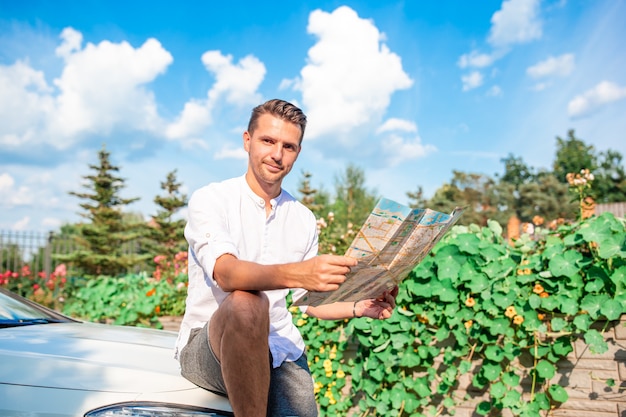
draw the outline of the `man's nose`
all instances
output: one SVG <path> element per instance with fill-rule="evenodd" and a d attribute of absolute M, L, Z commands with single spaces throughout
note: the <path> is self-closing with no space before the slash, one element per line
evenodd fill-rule
<path fill-rule="evenodd" d="M 283 151 L 283 149 L 282 144 L 275 144 L 272 151 L 272 157 L 273 159 L 278 161 L 282 159 Z"/>

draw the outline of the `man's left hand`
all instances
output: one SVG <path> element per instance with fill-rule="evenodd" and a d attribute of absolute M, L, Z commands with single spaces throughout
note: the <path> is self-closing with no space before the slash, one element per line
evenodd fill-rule
<path fill-rule="evenodd" d="M 374 299 L 367 299 L 356 302 L 355 311 L 356 317 L 367 317 L 375 319 L 387 319 L 391 316 L 396 305 L 395 299 L 398 293 L 398 287 L 396 286 L 390 291 L 385 291 L 381 296 Z"/>

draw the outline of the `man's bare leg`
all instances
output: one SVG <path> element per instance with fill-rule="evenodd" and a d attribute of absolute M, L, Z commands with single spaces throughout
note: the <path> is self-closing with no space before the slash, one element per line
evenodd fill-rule
<path fill-rule="evenodd" d="M 224 381 L 229 399 L 235 415 L 245 417 L 266 416 L 270 378 L 269 349 L 268 343 L 269 329 L 269 304 L 265 294 L 258 292 L 234 291 L 221 303 L 219 308 L 212 317 L 209 327 L 209 340 L 214 353 L 220 361 Z"/>

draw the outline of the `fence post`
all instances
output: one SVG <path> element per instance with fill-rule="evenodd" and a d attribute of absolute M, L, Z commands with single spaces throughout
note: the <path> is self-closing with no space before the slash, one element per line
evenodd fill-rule
<path fill-rule="evenodd" d="M 44 266 L 46 277 L 50 277 L 51 272 L 51 258 L 52 244 L 54 233 L 53 231 L 50 231 L 48 235 L 47 243 L 44 252 Z"/>

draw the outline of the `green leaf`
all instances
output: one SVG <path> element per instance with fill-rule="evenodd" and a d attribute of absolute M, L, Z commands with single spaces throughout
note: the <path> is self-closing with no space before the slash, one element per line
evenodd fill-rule
<path fill-rule="evenodd" d="M 420 356 L 415 353 L 412 349 L 406 349 L 408 350 L 404 352 L 400 361 L 400 365 L 404 367 L 407 367 L 412 368 L 420 365 L 421 361 L 421 360 Z"/>
<path fill-rule="evenodd" d="M 623 312 L 622 305 L 617 301 L 610 299 L 609 298 L 602 306 L 600 310 L 601 314 L 611 321 L 613 320 L 617 320 Z"/>
<path fill-rule="evenodd" d="M 542 360 L 537 363 L 536 369 L 537 373 L 540 377 L 550 380 L 553 376 L 554 377 L 556 369 L 554 365 L 549 362 L 545 360 Z"/>
<path fill-rule="evenodd" d="M 419 398 L 426 398 L 430 396 L 431 394 L 431 390 L 430 390 L 427 377 L 421 377 L 423 378 L 418 378 L 416 379 L 414 384 L 413 385 L 413 390 L 415 391 Z"/>
<path fill-rule="evenodd" d="M 475 294 L 479 293 L 486 289 L 490 286 L 491 282 L 483 273 L 477 273 L 472 275 L 470 281 L 467 285 L 471 292 Z"/>
<path fill-rule="evenodd" d="M 478 237 L 474 234 L 462 234 L 457 237 L 455 242 L 461 252 L 463 252 L 474 255 L 479 252 L 479 245 L 480 241 Z"/>
<path fill-rule="evenodd" d="M 497 221 L 490 219 L 486 222 L 488 227 L 496 236 L 501 236 L 503 231 L 501 225 Z"/>
<path fill-rule="evenodd" d="M 513 390 L 509 390 L 506 394 L 502 401 L 502 405 L 507 408 L 512 408 L 515 406 L 519 405 L 521 400 L 521 394 L 517 391 Z"/>
<path fill-rule="evenodd" d="M 601 333 L 594 329 L 590 329 L 584 336 L 585 341 L 589 346 L 590 351 L 595 354 L 600 354 L 604 353 L 608 351 L 608 344 L 604 339 Z"/>
<path fill-rule="evenodd" d="M 507 292 L 509 293 L 504 294 L 499 292 L 500 293 L 494 293 L 494 303 L 498 306 L 503 309 L 505 309 L 513 304 L 517 298 L 516 294 L 512 291 Z"/>
<path fill-rule="evenodd" d="M 480 371 L 485 378 L 490 381 L 494 381 L 497 380 L 502 372 L 502 366 L 498 363 L 494 363 L 487 361 L 485 361 L 482 366 Z"/>
<path fill-rule="evenodd" d="M 599 317 L 599 313 L 601 308 L 603 304 L 609 300 L 608 295 L 604 294 L 595 295 L 593 294 L 587 294 L 581 302 L 581 308 L 586 311 L 587 311 L 590 317 L 595 320 Z"/>
<path fill-rule="evenodd" d="M 507 372 L 502 375 L 502 382 L 508 386 L 511 387 L 518 387 L 520 382 L 520 376 L 511 371 Z"/>
<path fill-rule="evenodd" d="M 391 343 L 391 339 L 387 339 L 386 342 L 385 342 L 379 346 L 375 347 L 373 350 L 373 352 L 378 353 L 386 349 L 389 344 Z"/>
<path fill-rule="evenodd" d="M 565 389 L 559 385 L 555 385 L 553 384 L 548 388 L 548 392 L 550 396 L 555 402 L 562 403 L 566 402 L 569 397 Z"/>
<path fill-rule="evenodd" d="M 539 393 L 535 395 L 534 401 L 538 406 L 541 410 L 548 410 L 551 408 L 549 399 L 545 393 Z"/>
<path fill-rule="evenodd" d="M 568 336 L 562 336 L 555 340 L 552 344 L 552 350 L 555 355 L 562 358 L 566 356 L 573 351 L 572 343 Z"/>
<path fill-rule="evenodd" d="M 433 295 L 439 296 L 440 300 L 444 302 L 452 302 L 458 300 L 458 293 L 454 287 L 451 280 L 449 279 L 442 279 L 439 286 L 433 290 Z"/>
<path fill-rule="evenodd" d="M 549 271 L 556 277 L 560 276 L 571 277 L 578 273 L 579 269 L 576 263 L 582 259 L 582 255 L 578 252 L 574 250 L 568 250 L 563 253 L 556 254 L 549 260 Z"/>
<path fill-rule="evenodd" d="M 496 319 L 491 322 L 491 326 L 489 328 L 489 333 L 494 336 L 502 335 L 506 333 L 510 326 L 509 320 L 505 318 L 500 318 Z"/>
<path fill-rule="evenodd" d="M 503 397 L 507 391 L 507 389 L 505 385 L 501 382 L 495 382 L 495 383 L 491 385 L 489 392 L 493 398 L 499 399 Z"/>
<path fill-rule="evenodd" d="M 614 271 L 611 275 L 611 281 L 617 285 L 620 284 L 626 286 L 626 265 L 622 265 Z"/>
<path fill-rule="evenodd" d="M 587 314 L 582 314 L 577 316 L 576 316 L 573 321 L 574 325 L 578 328 L 577 329 L 583 332 L 586 332 L 589 328 L 592 323 L 592 321 L 591 317 Z"/>
<path fill-rule="evenodd" d="M 503 360 L 504 356 L 504 354 L 503 349 L 496 345 L 489 345 L 485 350 L 485 357 L 495 362 L 499 362 Z"/>
<path fill-rule="evenodd" d="M 491 406 L 490 402 L 485 401 L 481 401 L 476 408 L 476 413 L 483 416 L 487 415 L 490 411 L 491 410 Z"/>
<path fill-rule="evenodd" d="M 562 318 L 558 317 L 554 317 L 551 321 L 552 330 L 556 332 L 558 332 L 564 329 L 567 325 L 567 321 Z"/>

